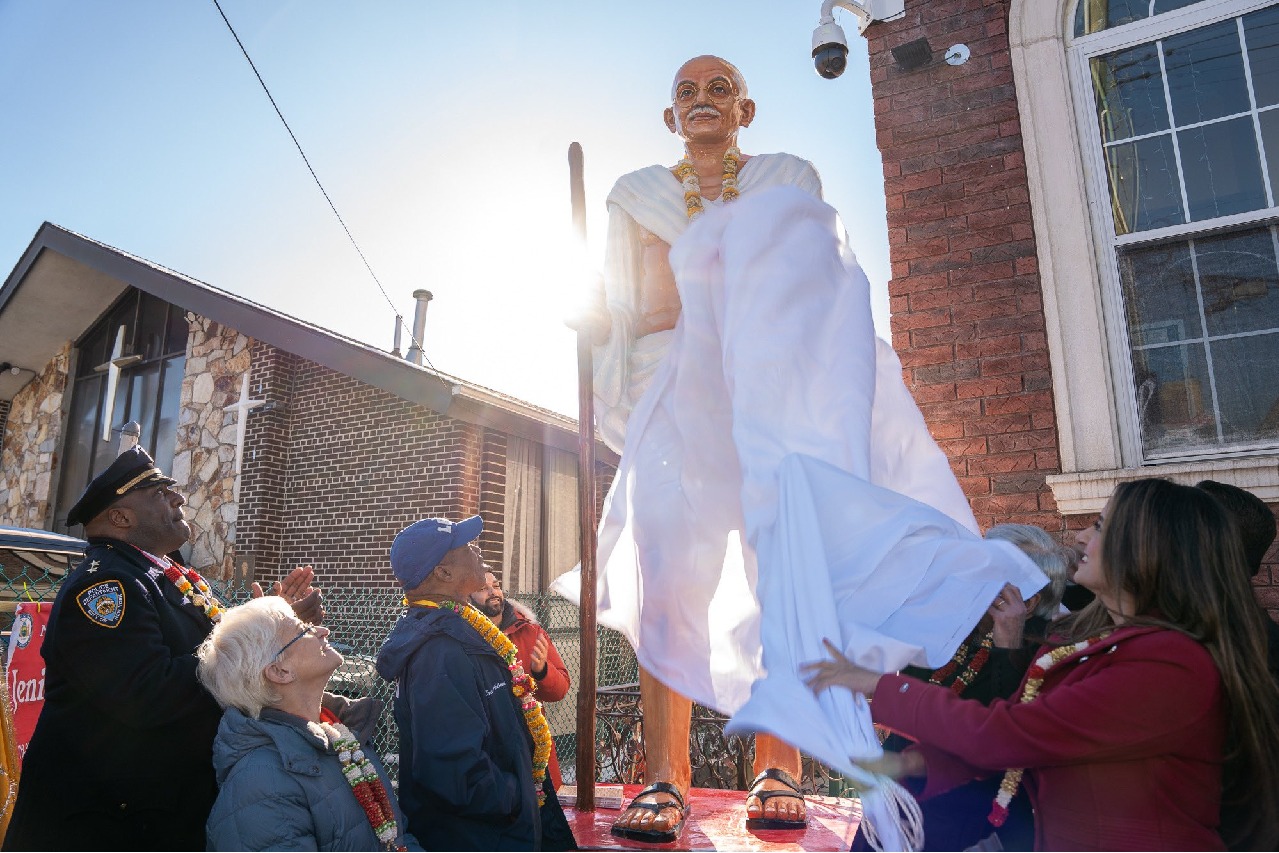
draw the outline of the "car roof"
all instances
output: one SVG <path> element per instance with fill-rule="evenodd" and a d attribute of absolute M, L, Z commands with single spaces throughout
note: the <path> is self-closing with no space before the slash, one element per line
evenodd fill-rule
<path fill-rule="evenodd" d="M 0 548 L 15 550 L 28 550 L 70 554 L 82 554 L 89 545 L 86 541 L 78 538 L 45 530 L 0 525 Z"/>

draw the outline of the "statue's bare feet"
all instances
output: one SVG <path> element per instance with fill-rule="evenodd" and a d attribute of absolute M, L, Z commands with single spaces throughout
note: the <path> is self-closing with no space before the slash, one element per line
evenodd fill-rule
<path fill-rule="evenodd" d="M 649 785 L 638 793 L 614 823 L 611 829 L 612 834 L 631 839 L 653 843 L 661 843 L 675 841 L 683 827 L 688 813 L 685 798 L 675 785 L 660 781 Z"/>
<path fill-rule="evenodd" d="M 806 805 L 797 783 L 786 771 L 770 767 L 757 776 L 746 799 L 747 813 L 747 827 L 751 829 L 803 829 L 806 825 Z"/>

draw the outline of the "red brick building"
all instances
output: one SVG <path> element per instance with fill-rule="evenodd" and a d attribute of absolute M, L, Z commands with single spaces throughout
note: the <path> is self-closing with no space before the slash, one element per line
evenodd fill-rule
<path fill-rule="evenodd" d="M 1279 498 L 1279 255 L 1279 3 L 1258 0 L 905 0 L 903 17 L 867 28 L 877 141 L 883 158 L 892 271 L 890 286 L 893 337 L 908 383 L 984 524 L 1026 521 L 1063 534 L 1090 522 L 1118 481 L 1160 475 L 1188 483 L 1210 478 L 1247 488 L 1273 505 Z M 1279 616 L 1279 575 L 1272 550 L 1258 595 Z"/>
<path fill-rule="evenodd" d="M 486 521 L 481 546 L 510 589 L 534 592 L 577 562 L 576 424 L 573 420 L 351 340 L 46 223 L 0 289 L 0 361 L 16 366 L 0 372 L 0 424 L 3 428 L 0 523 L 66 531 L 66 513 L 89 480 L 116 457 L 129 421 L 141 424 L 141 442 L 178 481 L 195 531 L 188 560 L 212 575 L 273 578 L 297 564 L 312 563 L 331 587 L 390 586 L 388 547 L 396 532 L 419 517 L 482 515 Z M 612 453 L 600 445 L 599 478 L 611 477 Z"/>

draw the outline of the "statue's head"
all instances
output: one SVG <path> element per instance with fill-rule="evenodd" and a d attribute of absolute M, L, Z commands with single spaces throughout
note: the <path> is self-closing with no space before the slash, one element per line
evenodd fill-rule
<path fill-rule="evenodd" d="M 674 79 L 672 87 L 672 106 L 665 109 L 664 118 L 669 130 L 690 142 L 714 143 L 732 140 L 739 128 L 747 127 L 755 116 L 755 103 L 749 98 L 745 78 L 734 65 L 719 57 L 706 55 L 693 58 L 682 65 Z"/>

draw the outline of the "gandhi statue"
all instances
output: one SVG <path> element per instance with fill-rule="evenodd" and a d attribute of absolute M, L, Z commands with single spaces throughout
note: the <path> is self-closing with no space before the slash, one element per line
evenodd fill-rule
<path fill-rule="evenodd" d="M 621 453 L 631 412 L 644 395 L 668 347 L 682 307 L 669 257 L 672 244 L 704 210 L 770 186 L 791 185 L 820 198 L 820 181 L 811 163 L 787 154 L 745 155 L 737 147 L 738 132 L 752 123 L 756 110 L 741 72 L 729 62 L 714 56 L 700 56 L 686 62 L 676 74 L 664 118 L 666 127 L 685 141 L 685 156 L 673 167 L 654 165 L 621 177 L 607 198 L 610 215 L 603 305 L 577 325 L 595 337 L 596 422 L 605 441 Z M 647 786 L 618 818 L 612 831 L 619 836 L 651 842 L 675 841 L 684 822 L 691 776 L 689 750 L 691 701 L 673 690 L 647 668 L 640 667 Z M 755 780 L 745 802 L 749 828 L 804 829 L 807 812 L 796 781 L 800 776 L 800 751 L 773 737 L 759 733 L 755 743 Z M 687 615 L 705 631 L 708 613 L 671 614 L 674 620 Z M 639 646 L 637 611 L 633 631 L 613 623 Z M 676 611 L 682 591 L 663 591 Z M 704 598 L 694 594 L 685 604 Z"/>

